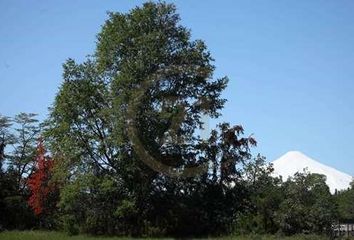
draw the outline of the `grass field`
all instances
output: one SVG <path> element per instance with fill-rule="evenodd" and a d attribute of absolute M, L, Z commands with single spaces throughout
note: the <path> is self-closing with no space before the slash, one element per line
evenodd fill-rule
<path fill-rule="evenodd" d="M 33 231 L 6 231 L 0 233 L 0 240 L 82 240 L 86 239 L 93 240 L 127 240 L 132 238 L 112 237 L 97 237 L 81 235 L 77 236 L 69 236 L 64 233 L 58 232 Z M 289 240 L 322 240 L 329 239 L 326 237 L 311 235 L 300 235 L 289 237 L 274 236 L 256 235 L 250 235 L 248 236 L 241 236 L 218 238 L 212 238 L 210 239 L 225 240 L 229 240 L 233 239 L 238 240 L 276 240 L 280 239 Z M 143 238 L 146 240 L 154 240 L 151 238 Z M 164 240 L 169 238 L 160 239 L 157 240 Z"/>
<path fill-rule="evenodd" d="M 82 235 L 74 236 L 68 236 L 67 234 L 59 232 L 34 231 L 6 231 L 0 233 L 0 240 L 82 240 L 86 239 L 95 240 L 123 240 L 127 239 L 128 240 L 130 238 L 108 237 L 94 237 Z"/>

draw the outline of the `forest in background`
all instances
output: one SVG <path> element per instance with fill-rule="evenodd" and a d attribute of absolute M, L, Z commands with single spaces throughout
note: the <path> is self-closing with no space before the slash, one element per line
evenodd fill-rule
<path fill-rule="evenodd" d="M 285 179 L 271 177 L 272 167 L 262 155 L 252 156 L 250 149 L 256 146 L 256 140 L 251 136 L 245 136 L 243 126 L 232 126 L 228 123 L 220 123 L 207 139 L 202 139 L 196 132 L 203 127 L 202 117 L 219 118 L 226 100 L 221 97 L 222 91 L 227 87 L 228 77 L 214 79 L 213 59 L 203 40 L 192 40 L 190 31 L 179 23 L 180 19 L 173 4 L 149 2 L 126 13 L 110 13 L 97 36 L 97 48 L 82 64 L 70 58 L 63 65 L 63 81 L 51 107 L 49 117 L 43 122 L 38 121 L 33 113 L 21 113 L 11 117 L 0 115 L 0 229 L 35 229 L 62 230 L 72 234 L 84 233 L 93 235 L 202 237 L 252 233 L 293 235 L 298 233 L 331 234 L 333 224 L 340 222 L 354 222 L 354 187 L 331 196 L 324 176 L 305 172 L 296 174 L 293 178 Z"/>

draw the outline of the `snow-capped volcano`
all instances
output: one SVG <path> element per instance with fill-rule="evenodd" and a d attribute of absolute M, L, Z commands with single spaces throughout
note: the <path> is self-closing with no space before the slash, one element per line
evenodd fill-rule
<path fill-rule="evenodd" d="M 305 168 L 311 173 L 316 173 L 325 175 L 327 178 L 326 182 L 330 189 L 331 193 L 334 193 L 336 189 L 339 190 L 344 190 L 350 187 L 350 183 L 353 179 L 352 176 L 325 165 L 309 157 L 298 151 L 290 151 L 285 154 L 278 159 L 272 162 L 274 169 L 274 176 L 282 176 L 284 180 L 293 175 L 297 172 L 302 172 Z"/>

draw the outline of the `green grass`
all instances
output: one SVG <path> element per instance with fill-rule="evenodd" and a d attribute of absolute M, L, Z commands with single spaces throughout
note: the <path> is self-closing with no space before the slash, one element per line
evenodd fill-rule
<path fill-rule="evenodd" d="M 45 231 L 5 231 L 0 233 L 0 240 L 82 240 L 86 239 L 93 240 L 127 240 L 132 238 L 110 237 L 100 237 L 88 236 L 84 235 L 70 236 L 64 233 L 51 231 L 53 232 Z"/>
<path fill-rule="evenodd" d="M 132 238 L 112 237 L 97 237 L 81 235 L 75 236 L 68 236 L 67 234 L 59 232 L 35 231 L 5 231 L 0 233 L 0 240 L 82 240 L 86 239 L 93 240 L 127 240 Z M 229 240 L 233 239 L 238 240 L 278 240 L 282 239 L 287 240 L 322 240 L 329 239 L 326 237 L 311 235 L 298 235 L 290 237 L 271 236 L 265 235 L 250 235 L 248 236 L 239 236 L 231 237 L 233 236 L 222 238 L 213 238 L 220 240 Z M 145 238 L 145 240 L 153 240 L 153 238 Z M 157 240 L 164 240 L 168 238 L 161 238 Z"/>

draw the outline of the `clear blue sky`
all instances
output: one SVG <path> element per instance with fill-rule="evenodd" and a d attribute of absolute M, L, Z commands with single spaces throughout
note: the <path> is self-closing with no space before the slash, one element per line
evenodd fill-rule
<path fill-rule="evenodd" d="M 243 125 L 248 134 L 254 133 L 259 145 L 255 151 L 264 154 L 269 160 L 273 160 L 290 150 L 299 150 L 313 158 L 354 176 L 354 0 L 330 1 L 309 0 L 283 1 L 234 1 L 207 1 L 176 1 L 184 25 L 191 29 L 193 38 L 204 39 L 216 61 L 216 78 L 227 74 L 231 81 L 224 95 L 228 100 L 221 120 Z M 120 11 L 125 12 L 143 2 L 139 1 L 98 0 L 94 1 L 54 1 L 0 0 L 0 114 L 11 116 L 22 111 L 40 113 L 40 119 L 44 119 L 61 82 L 62 64 L 69 57 L 82 61 L 86 55 L 91 54 L 95 47 L 95 37 L 106 18 L 106 11 Z"/>

